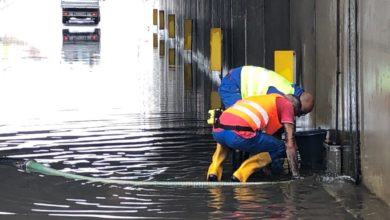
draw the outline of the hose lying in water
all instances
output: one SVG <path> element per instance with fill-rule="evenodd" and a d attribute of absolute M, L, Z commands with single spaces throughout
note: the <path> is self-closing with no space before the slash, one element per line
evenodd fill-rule
<path fill-rule="evenodd" d="M 94 183 L 96 183 L 126 185 L 151 186 L 195 186 L 202 187 L 225 186 L 245 186 L 264 185 L 286 183 L 291 181 L 280 181 L 258 182 L 248 182 L 244 183 L 238 182 L 220 182 L 198 181 L 152 181 L 130 180 L 124 180 L 103 178 L 91 177 L 74 174 L 61 171 L 54 169 L 39 163 L 33 160 L 22 161 L 13 159 L 9 159 L 4 161 L 0 158 L 0 165 L 11 165 L 20 168 L 24 169 L 28 172 L 34 172 L 46 175 L 63 177 L 68 179 L 79 180 L 83 180 Z"/>

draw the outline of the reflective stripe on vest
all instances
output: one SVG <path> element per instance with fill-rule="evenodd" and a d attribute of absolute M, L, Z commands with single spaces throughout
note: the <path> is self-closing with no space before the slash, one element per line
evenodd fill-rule
<path fill-rule="evenodd" d="M 241 97 L 244 98 L 252 96 L 262 95 L 266 95 L 269 87 L 273 86 L 274 87 L 281 92 L 285 94 L 294 94 L 294 89 L 291 82 L 290 82 L 278 73 L 266 69 L 261 67 L 251 66 L 244 66 L 241 71 Z"/>
<path fill-rule="evenodd" d="M 260 67 L 250 66 L 244 66 L 241 71 L 241 97 L 244 98 L 251 96 L 258 95 L 262 95 L 266 94 L 266 92 L 265 88 L 268 87 L 266 84 L 268 80 L 268 76 L 264 73 L 265 69 Z"/>
<path fill-rule="evenodd" d="M 260 114 L 264 120 L 263 124 L 268 124 L 269 118 L 268 114 L 263 107 L 256 103 L 252 101 L 247 100 L 243 100 L 242 103 L 245 103 L 251 106 L 257 110 Z"/>
<path fill-rule="evenodd" d="M 246 121 L 248 125 L 254 130 L 262 130 L 271 135 L 275 133 L 282 125 L 279 120 L 277 112 L 276 102 L 276 98 L 281 96 L 276 94 L 269 94 L 271 95 L 258 96 L 254 96 L 249 98 L 245 100 L 241 100 L 237 102 L 231 107 L 224 111 L 237 116 Z M 229 124 L 228 122 L 224 122 L 225 124 Z"/>
<path fill-rule="evenodd" d="M 234 112 L 240 111 L 239 115 L 244 118 L 247 119 L 251 119 L 248 121 L 253 130 L 257 130 L 265 127 L 265 126 L 268 122 L 269 117 L 268 116 L 268 115 L 262 107 L 257 104 L 253 102 L 247 101 L 244 102 L 239 103 L 241 104 L 245 104 L 244 103 L 254 107 L 253 109 L 248 108 L 248 106 L 236 105 L 232 106 L 232 110 L 237 110 Z M 254 111 L 255 108 L 258 111 Z"/>
<path fill-rule="evenodd" d="M 226 111 L 236 115 L 247 121 L 250 127 L 254 130 L 263 130 L 267 126 L 269 119 L 269 117 L 267 113 L 263 107 L 256 103 L 252 101 L 245 100 L 241 100 Z"/>

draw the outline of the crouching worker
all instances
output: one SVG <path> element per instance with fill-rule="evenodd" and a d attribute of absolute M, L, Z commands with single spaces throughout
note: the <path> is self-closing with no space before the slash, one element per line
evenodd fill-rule
<path fill-rule="evenodd" d="M 297 161 L 297 148 L 294 136 L 294 117 L 302 114 L 300 101 L 295 95 L 288 95 L 268 94 L 270 95 L 254 96 L 238 101 L 232 106 L 225 110 L 214 125 L 213 130 L 213 136 L 217 143 L 216 150 L 212 158 L 212 162 L 209 167 L 207 177 L 208 181 L 220 181 L 222 177 L 222 164 L 231 149 L 244 151 L 250 153 L 251 156 L 243 162 L 239 168 L 233 174 L 232 181 L 246 182 L 252 173 L 263 168 L 276 159 L 287 156 L 291 172 L 293 178 L 299 178 L 299 173 Z M 283 126 L 285 130 L 285 139 L 284 141 L 271 136 Z"/>

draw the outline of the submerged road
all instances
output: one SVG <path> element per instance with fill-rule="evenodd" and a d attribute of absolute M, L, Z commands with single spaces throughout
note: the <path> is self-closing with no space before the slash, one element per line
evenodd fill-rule
<path fill-rule="evenodd" d="M 166 58 L 159 56 L 159 49 L 153 49 L 152 35 L 158 30 L 152 24 L 152 12 L 155 2 L 151 0 L 127 0 L 101 1 L 101 23 L 96 26 L 64 26 L 61 22 L 60 0 L 2 0 L 0 6 L 0 155 L 12 158 L 34 160 L 61 172 L 98 179 L 117 179 L 126 183 L 143 182 L 201 182 L 205 180 L 207 170 L 215 144 L 210 134 L 210 127 L 206 124 L 205 89 L 200 87 L 198 82 L 206 80 L 204 76 L 196 76 L 190 86 L 186 85 L 183 65 L 180 61 L 174 68 L 168 67 Z M 0 218 L 13 219 L 85 219 L 257 219 L 262 218 L 285 219 L 359 219 L 388 216 L 389 211 L 378 199 L 370 195 L 365 189 L 351 184 L 343 178 L 334 179 L 322 176 L 308 176 L 304 180 L 252 186 L 185 187 L 173 184 L 161 185 L 124 185 L 113 183 L 90 182 L 28 172 L 8 166 L 0 166 Z M 64 42 L 64 30 L 75 33 L 99 33 L 99 41 Z M 230 161 L 225 162 L 223 180 L 228 182 L 232 172 Z M 266 181 L 260 175 L 250 181 Z"/>

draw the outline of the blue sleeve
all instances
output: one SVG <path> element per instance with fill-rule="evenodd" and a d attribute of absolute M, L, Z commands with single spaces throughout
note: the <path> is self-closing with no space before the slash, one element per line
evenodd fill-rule
<path fill-rule="evenodd" d="M 230 77 L 230 79 L 236 82 L 239 87 L 240 87 L 241 77 L 241 73 L 242 67 L 239 67 L 232 69 L 229 74 L 228 77 Z"/>
<path fill-rule="evenodd" d="M 294 89 L 294 94 L 292 94 L 298 97 L 305 91 L 300 87 L 295 84 L 292 84 L 292 86 Z M 273 94 L 271 93 L 277 94 L 284 95 L 284 93 L 280 91 L 275 87 L 274 86 L 270 86 L 267 91 L 267 94 Z"/>
<path fill-rule="evenodd" d="M 267 94 L 277 94 L 284 95 L 284 93 L 283 93 L 276 88 L 277 87 L 271 86 L 269 88 L 268 86 Z"/>
<path fill-rule="evenodd" d="M 304 91 L 305 90 L 294 83 L 295 84 L 292 84 L 293 89 L 294 87 L 294 95 L 298 97 L 300 97 L 300 96 Z"/>

